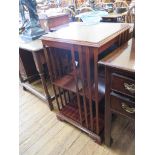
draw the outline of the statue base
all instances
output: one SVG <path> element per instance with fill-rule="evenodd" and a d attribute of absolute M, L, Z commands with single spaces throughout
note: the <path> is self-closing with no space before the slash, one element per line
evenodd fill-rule
<path fill-rule="evenodd" d="M 28 28 L 20 35 L 21 39 L 29 41 L 37 39 L 43 35 L 44 33 L 45 35 L 45 31 L 40 27 L 30 27 Z"/>

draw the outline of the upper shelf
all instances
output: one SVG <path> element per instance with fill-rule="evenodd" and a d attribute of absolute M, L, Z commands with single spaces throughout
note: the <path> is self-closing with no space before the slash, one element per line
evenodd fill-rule
<path fill-rule="evenodd" d="M 53 84 L 57 86 L 65 89 L 73 92 L 76 93 L 76 83 L 73 75 L 68 75 L 70 74 L 66 75 L 61 78 L 54 81 Z M 78 79 L 78 85 L 79 91 L 82 87 L 82 85 L 80 81 Z"/>

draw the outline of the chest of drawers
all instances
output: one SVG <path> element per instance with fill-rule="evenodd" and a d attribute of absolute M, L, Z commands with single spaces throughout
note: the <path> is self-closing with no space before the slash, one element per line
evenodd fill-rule
<path fill-rule="evenodd" d="M 133 72 L 126 71 L 121 69 L 113 68 L 115 67 L 106 66 L 106 82 L 107 80 L 106 86 L 107 90 L 106 95 L 106 103 L 108 104 L 106 107 L 106 112 L 109 111 L 113 113 L 116 113 L 131 119 L 134 119 L 135 115 L 135 77 Z"/>
<path fill-rule="evenodd" d="M 129 41 L 119 48 L 104 58 L 99 62 L 99 64 L 104 66 L 105 70 L 105 81 L 106 85 L 105 96 L 105 132 L 104 136 L 105 140 L 105 144 L 108 146 L 110 145 L 111 133 L 111 121 L 112 113 L 114 113 L 122 116 L 126 118 L 134 120 L 135 116 L 135 71 L 134 67 L 135 63 L 134 63 L 135 58 L 134 56 L 135 52 L 135 48 L 134 39 L 130 39 Z"/>

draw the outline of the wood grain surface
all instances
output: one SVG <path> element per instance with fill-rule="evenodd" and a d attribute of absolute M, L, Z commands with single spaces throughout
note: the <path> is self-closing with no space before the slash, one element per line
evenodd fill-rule
<path fill-rule="evenodd" d="M 66 123 L 57 120 L 56 115 L 57 110 L 51 111 L 44 103 L 44 102 L 28 92 L 22 90 L 21 86 L 20 89 L 19 100 L 20 106 L 19 104 L 20 115 L 19 138 L 19 149 L 20 155 L 75 155 L 134 155 L 134 148 L 135 150 L 134 141 L 134 124 L 130 121 L 120 117 L 116 117 L 115 121 L 112 124 L 112 133 L 113 143 L 110 148 L 106 147 L 104 144 L 100 145 L 94 142 L 90 137 L 74 127 Z"/>

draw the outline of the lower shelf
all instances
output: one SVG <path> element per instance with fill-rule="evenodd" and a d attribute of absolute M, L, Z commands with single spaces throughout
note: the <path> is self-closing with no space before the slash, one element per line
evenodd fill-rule
<path fill-rule="evenodd" d="M 64 106 L 66 107 L 63 107 L 61 111 L 58 113 L 60 113 L 65 116 L 77 122 L 78 123 L 80 123 L 79 113 L 77 105 L 69 104 L 67 105 Z M 82 122 L 84 122 L 84 114 L 82 111 Z"/>
<path fill-rule="evenodd" d="M 98 136 L 95 132 L 96 128 L 96 120 L 94 116 L 93 122 L 94 126 L 94 130 L 93 133 L 90 129 L 86 128 L 84 116 L 84 112 L 82 112 L 82 126 L 80 123 L 79 113 L 78 110 L 77 105 L 76 105 L 69 104 L 64 107 L 57 113 L 57 117 L 59 120 L 67 122 L 80 129 L 80 130 L 85 132 L 86 133 L 93 139 L 98 143 L 101 144 L 101 143 L 103 139 L 104 120 L 104 119 L 103 115 L 99 117 L 99 129 L 100 133 Z M 90 118 L 89 113 L 88 115 L 88 121 Z M 90 122 L 89 125 L 90 127 Z"/>

